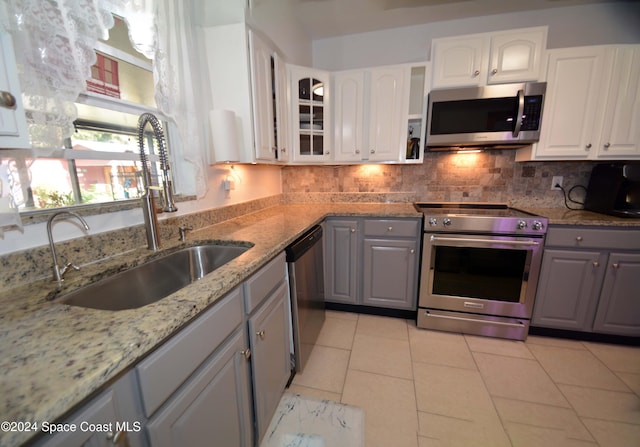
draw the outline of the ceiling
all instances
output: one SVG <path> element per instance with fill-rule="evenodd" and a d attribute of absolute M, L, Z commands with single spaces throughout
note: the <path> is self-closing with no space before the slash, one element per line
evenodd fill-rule
<path fill-rule="evenodd" d="M 304 29 L 314 40 L 393 28 L 473 17 L 588 4 L 613 2 L 621 0 L 293 0 L 295 14 Z"/>

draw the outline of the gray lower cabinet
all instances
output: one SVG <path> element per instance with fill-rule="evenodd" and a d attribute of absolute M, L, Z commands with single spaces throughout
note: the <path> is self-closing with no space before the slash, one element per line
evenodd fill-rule
<path fill-rule="evenodd" d="M 640 230 L 570 227 L 551 227 L 548 231 L 532 320 L 532 325 L 536 326 L 587 332 L 594 332 L 628 336 L 640 336 L 640 295 L 638 289 L 640 274 Z"/>
<path fill-rule="evenodd" d="M 106 447 L 123 446 L 133 447 L 145 445 L 143 429 L 143 418 L 140 404 L 137 398 L 137 392 L 135 376 L 131 371 L 101 393 L 87 404 L 83 406 L 72 415 L 60 423 L 68 425 L 68 431 L 52 435 L 44 434 L 33 444 L 37 446 L 58 447 L 80 446 L 87 447 Z M 46 429 L 47 434 L 52 431 Z"/>
<path fill-rule="evenodd" d="M 325 301 L 406 310 L 416 310 L 417 298 L 420 237 L 422 229 L 420 219 L 410 218 L 388 218 L 380 219 L 372 218 L 350 219 L 330 218 L 325 221 Z"/>
<path fill-rule="evenodd" d="M 217 351 L 181 389 L 179 393 L 152 418 L 147 425 L 147 432 L 151 445 L 160 447 L 189 446 L 209 446 L 213 445 L 250 447 L 252 443 L 252 433 L 248 363 L 244 354 L 246 348 L 245 331 L 239 327 L 229 341 Z"/>
<path fill-rule="evenodd" d="M 248 329 L 251 352 L 251 359 L 256 445 L 259 444 L 267 429 L 281 398 L 291 374 L 292 366 L 291 358 L 290 319 L 285 257 L 283 252 L 264 267 L 245 283 L 245 311 L 248 317 Z"/>
<path fill-rule="evenodd" d="M 358 293 L 357 282 L 358 276 L 357 269 L 359 257 L 358 253 L 360 229 L 360 222 L 356 219 L 326 219 L 324 231 L 325 251 L 325 301 L 352 304 L 358 304 Z"/>

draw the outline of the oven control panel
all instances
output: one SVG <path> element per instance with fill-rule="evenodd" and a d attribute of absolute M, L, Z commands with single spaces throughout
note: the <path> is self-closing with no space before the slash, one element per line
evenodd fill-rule
<path fill-rule="evenodd" d="M 433 231 L 452 232 L 489 233 L 525 234 L 532 235 L 536 234 L 543 235 L 547 229 L 547 220 L 543 218 L 487 218 L 483 216 L 476 216 L 467 215 L 463 216 L 425 216 L 425 230 Z"/>

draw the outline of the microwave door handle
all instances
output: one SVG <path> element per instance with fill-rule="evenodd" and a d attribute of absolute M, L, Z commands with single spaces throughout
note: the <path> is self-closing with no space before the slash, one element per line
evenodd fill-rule
<path fill-rule="evenodd" d="M 518 108 L 516 116 L 515 125 L 512 136 L 515 138 L 517 138 L 520 132 L 521 127 L 523 119 L 524 107 L 524 93 L 523 89 L 519 89 L 517 94 Z"/>

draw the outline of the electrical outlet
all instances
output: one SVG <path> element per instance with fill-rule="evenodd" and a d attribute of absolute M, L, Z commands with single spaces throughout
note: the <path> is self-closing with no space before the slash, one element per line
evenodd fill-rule
<path fill-rule="evenodd" d="M 560 190 L 563 185 L 563 176 L 553 176 L 552 179 L 551 186 L 551 190 Z M 559 185 L 559 187 L 555 186 L 558 185 Z"/>

